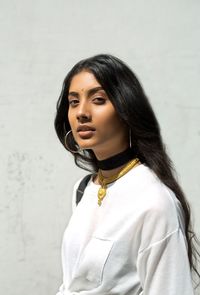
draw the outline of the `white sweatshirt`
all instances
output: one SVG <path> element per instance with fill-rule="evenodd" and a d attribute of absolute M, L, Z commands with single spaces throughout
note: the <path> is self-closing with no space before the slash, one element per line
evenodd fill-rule
<path fill-rule="evenodd" d="M 80 203 L 75 209 L 76 190 L 80 181 L 75 184 L 73 198 L 73 214 L 63 237 L 62 250 L 63 282 L 57 295 L 77 294 L 86 295 L 98 295 L 193 295 L 193 291 L 190 270 L 187 253 L 187 244 L 184 232 L 184 222 L 182 209 L 180 204 L 171 190 L 165 186 L 147 166 L 141 164 L 107 187 L 107 193 L 100 207 L 97 203 L 97 197 L 99 186 L 90 180 Z"/>

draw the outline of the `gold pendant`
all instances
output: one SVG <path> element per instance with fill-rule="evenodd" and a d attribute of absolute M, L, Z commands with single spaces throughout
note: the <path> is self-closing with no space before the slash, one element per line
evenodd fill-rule
<path fill-rule="evenodd" d="M 98 192 L 98 205 L 101 206 L 103 198 L 105 197 L 106 193 L 106 189 L 107 188 L 101 187 Z"/>
<path fill-rule="evenodd" d="M 102 174 L 100 169 L 99 168 L 98 175 L 98 179 L 101 186 L 98 192 L 98 205 L 101 206 L 103 200 L 106 194 L 106 189 L 108 184 L 112 183 L 117 180 L 124 175 L 135 166 L 139 164 L 141 164 L 138 158 L 135 158 L 129 162 L 116 174 L 105 178 Z"/>

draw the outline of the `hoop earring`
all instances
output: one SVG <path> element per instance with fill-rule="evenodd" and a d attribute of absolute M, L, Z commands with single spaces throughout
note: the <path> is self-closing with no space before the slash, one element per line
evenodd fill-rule
<path fill-rule="evenodd" d="M 73 153 L 79 153 L 79 151 L 77 150 L 71 150 L 69 147 L 68 142 L 67 144 L 67 139 L 69 134 L 72 133 L 72 130 L 69 130 L 64 137 L 64 142 L 65 146 L 67 149 L 69 151 Z"/>
<path fill-rule="evenodd" d="M 129 147 L 132 148 L 132 141 L 131 128 L 129 130 Z"/>

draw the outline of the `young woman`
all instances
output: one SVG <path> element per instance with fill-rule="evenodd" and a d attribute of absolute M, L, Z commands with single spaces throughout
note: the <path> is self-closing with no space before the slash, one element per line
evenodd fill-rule
<path fill-rule="evenodd" d="M 73 154 L 76 163 L 79 167 L 92 171 L 92 173 L 81 200 L 76 207 L 77 192 L 81 179 L 75 184 L 73 198 L 73 214 L 64 234 L 62 248 L 63 282 L 57 294 L 61 295 L 74 294 L 95 294 L 106 295 L 110 294 L 129 295 L 194 295 L 192 284 L 191 273 L 199 274 L 195 266 L 195 257 L 199 256 L 193 244 L 195 237 L 191 227 L 189 206 L 180 187 L 175 178 L 171 162 L 167 154 L 161 137 L 159 125 L 149 102 L 137 78 L 127 65 L 114 56 L 102 54 L 78 62 L 66 76 L 61 94 L 57 104 L 57 112 L 55 120 L 55 129 L 60 140 L 67 150 Z"/>

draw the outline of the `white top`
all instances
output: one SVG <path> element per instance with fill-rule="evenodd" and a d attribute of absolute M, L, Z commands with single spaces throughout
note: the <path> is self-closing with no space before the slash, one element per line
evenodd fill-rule
<path fill-rule="evenodd" d="M 147 166 L 141 164 L 107 187 L 107 193 L 100 207 L 97 203 L 97 194 L 100 186 L 90 180 L 80 203 L 75 209 L 76 190 L 80 181 L 77 182 L 74 188 L 73 203 L 74 211 L 63 237 L 62 252 L 63 282 L 57 295 L 75 294 L 123 295 L 193 295 L 193 291 L 189 264 L 187 254 L 187 244 L 184 232 L 184 224 L 182 208 L 172 191 L 163 184 Z"/>

